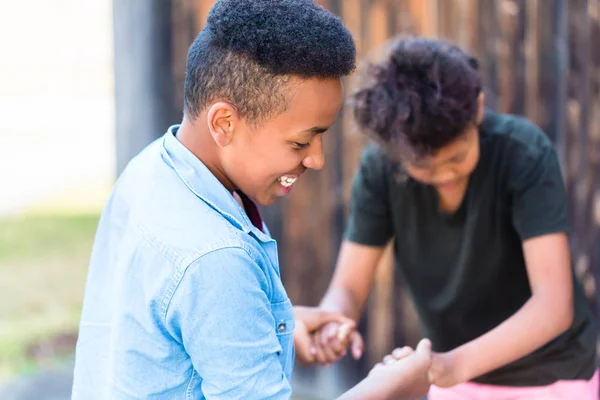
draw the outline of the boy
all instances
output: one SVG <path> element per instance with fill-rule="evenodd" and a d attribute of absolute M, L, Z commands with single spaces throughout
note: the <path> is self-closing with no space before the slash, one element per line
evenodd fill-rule
<path fill-rule="evenodd" d="M 309 0 L 220 0 L 211 8 L 206 26 L 189 48 L 183 120 L 133 159 L 119 179 L 100 220 L 90 265 L 77 348 L 73 399 L 287 399 L 291 397 L 290 378 L 294 361 L 294 337 L 298 342 L 298 358 L 310 362 L 313 358 L 305 339 L 326 321 L 345 321 L 339 315 L 292 306 L 280 279 L 276 245 L 262 220 L 255 202 L 266 206 L 288 193 L 305 170 L 323 167 L 322 136 L 334 122 L 343 102 L 341 78 L 355 69 L 354 41 L 339 19 Z M 422 394 L 428 386 L 429 348 L 425 342 L 416 353 L 388 368 L 380 368 L 344 397 L 383 399 Z"/>

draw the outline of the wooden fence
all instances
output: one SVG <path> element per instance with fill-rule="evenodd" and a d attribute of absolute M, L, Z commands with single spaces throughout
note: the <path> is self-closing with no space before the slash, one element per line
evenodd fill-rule
<path fill-rule="evenodd" d="M 596 284 L 600 270 L 600 90 L 600 0 L 321 0 L 317 2 L 343 18 L 355 38 L 360 59 L 394 35 L 405 33 L 442 37 L 461 45 L 479 57 L 482 66 L 488 104 L 502 111 L 526 115 L 540 126 L 555 142 L 559 151 L 569 195 L 574 234 L 572 242 L 576 272 L 582 279 L 591 304 L 597 311 Z M 279 244 L 283 279 L 293 303 L 316 305 L 324 293 L 330 279 L 342 233 L 349 198 L 351 181 L 366 139 L 353 130 L 349 111 L 345 109 L 332 131 L 324 136 L 327 164 L 319 173 L 308 173 L 296 185 L 289 198 L 263 211 Z M 413 344 L 420 338 L 414 311 L 392 266 L 392 256 L 389 250 L 379 269 L 366 316 L 361 325 L 368 342 L 367 358 L 361 363 L 343 362 L 342 367 L 351 382 L 366 372 L 367 368 L 395 345 L 406 343 Z M 171 10 L 173 102 L 181 108 L 186 54 L 188 46 L 201 28 L 212 4 L 211 0 L 173 0 Z M 345 80 L 346 89 L 349 93 L 358 84 L 357 74 Z"/>

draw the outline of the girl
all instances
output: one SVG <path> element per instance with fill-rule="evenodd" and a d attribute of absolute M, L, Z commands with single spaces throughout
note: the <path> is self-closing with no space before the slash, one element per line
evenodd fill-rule
<path fill-rule="evenodd" d="M 485 110 L 477 61 L 461 50 L 439 40 L 406 38 L 395 41 L 384 61 L 369 68 L 369 82 L 354 95 L 354 114 L 359 127 L 378 142 L 366 149 L 354 180 L 349 218 L 334 277 L 321 306 L 358 320 L 368 295 L 376 267 L 386 244 L 393 239 L 397 268 L 403 276 L 414 301 L 425 334 L 432 340 L 434 351 L 429 375 L 434 384 L 430 392 L 430 400 L 561 399 L 593 400 L 598 398 L 598 375 L 595 364 L 596 330 L 580 284 L 575 279 L 569 255 L 567 203 L 557 153 L 544 133 L 525 118 Z M 330 324 L 317 333 L 318 361 L 325 364 L 337 360 L 347 349 L 331 333 L 338 324 Z M 361 356 L 361 337 L 355 332 L 349 344 L 355 357 Z"/>

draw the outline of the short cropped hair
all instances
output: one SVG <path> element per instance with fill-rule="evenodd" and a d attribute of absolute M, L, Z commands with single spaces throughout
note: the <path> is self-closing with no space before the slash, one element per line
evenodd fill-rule
<path fill-rule="evenodd" d="M 228 101 L 250 122 L 261 121 L 285 111 L 288 105 L 287 89 L 291 77 L 310 78 L 335 78 L 349 75 L 355 69 L 356 49 L 351 34 L 343 24 L 341 19 L 310 0 L 218 0 L 210 10 L 206 24 L 189 49 L 186 72 L 184 109 L 186 114 L 195 119 L 213 101 Z"/>

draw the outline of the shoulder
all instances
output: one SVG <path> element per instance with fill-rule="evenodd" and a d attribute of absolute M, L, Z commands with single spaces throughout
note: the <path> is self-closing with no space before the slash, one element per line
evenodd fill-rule
<path fill-rule="evenodd" d="M 550 138 L 536 124 L 524 117 L 514 115 L 497 113 L 488 111 L 480 128 L 481 138 L 482 158 L 488 160 L 489 168 L 497 169 L 501 176 L 505 177 L 507 182 L 510 186 L 519 185 L 519 182 L 532 182 L 536 176 L 548 171 L 560 174 L 560 167 L 557 152 Z"/>
<path fill-rule="evenodd" d="M 244 231 L 235 226 L 218 211 L 191 191 L 173 169 L 157 159 L 159 155 L 139 160 L 122 176 L 115 189 L 113 207 L 118 207 L 118 213 L 126 218 L 123 222 L 129 229 L 134 229 L 148 242 L 179 266 L 184 266 L 206 253 L 233 246 L 250 249 L 253 242 Z"/>
<path fill-rule="evenodd" d="M 526 158 L 531 159 L 542 156 L 545 153 L 554 151 L 553 144 L 547 135 L 538 126 L 528 119 L 522 116 L 508 114 L 504 114 L 487 110 L 481 126 L 481 130 L 482 140 L 487 142 L 506 151 L 506 156 L 516 158 Z"/>
<path fill-rule="evenodd" d="M 400 165 L 385 148 L 374 142 L 369 142 L 363 151 L 359 162 L 358 173 L 362 178 L 381 183 L 389 181 L 390 177 L 394 177 L 400 170 Z"/>

